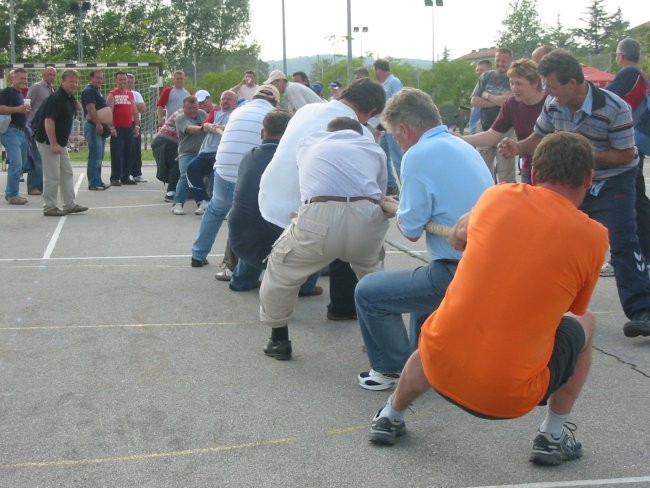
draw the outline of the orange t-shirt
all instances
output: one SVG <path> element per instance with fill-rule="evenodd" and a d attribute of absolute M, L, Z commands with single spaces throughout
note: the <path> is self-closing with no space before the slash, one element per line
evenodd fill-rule
<path fill-rule="evenodd" d="M 440 393 L 471 410 L 487 416 L 509 418 L 522 416 L 534 408 L 547 392 L 550 375 L 547 365 L 553 350 L 555 332 L 564 313 L 568 311 L 581 315 L 585 313 L 608 247 L 607 229 L 577 209 L 567 198 L 545 188 L 518 184 L 501 184 L 487 190 L 473 208 L 469 222 L 467 246 L 454 277 L 439 308 L 425 322 L 421 331 L 419 347 L 426 378 Z"/>

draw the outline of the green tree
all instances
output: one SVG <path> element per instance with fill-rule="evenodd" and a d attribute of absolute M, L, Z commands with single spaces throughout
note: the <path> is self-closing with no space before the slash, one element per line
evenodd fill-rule
<path fill-rule="evenodd" d="M 518 1 L 510 1 L 506 17 L 502 22 L 506 29 L 498 32 L 497 46 L 512 49 L 514 58 L 529 57 L 532 51 L 538 46 L 544 42 L 545 34 L 545 30 L 542 25 L 537 8 L 536 0 L 522 0 Z"/>
<path fill-rule="evenodd" d="M 572 32 L 583 41 L 582 46 L 586 49 L 588 54 L 598 54 L 606 47 L 611 36 L 619 34 L 629 28 L 629 23 L 623 21 L 619 8 L 618 13 L 612 14 L 608 14 L 605 9 L 603 4 L 604 0 L 593 0 L 586 13 L 588 17 L 582 20 L 588 25 L 584 28 L 577 28 Z"/>
<path fill-rule="evenodd" d="M 452 103 L 455 107 L 462 106 L 467 106 L 476 83 L 475 69 L 473 65 L 465 60 L 455 60 L 450 62 L 436 63 L 433 68 L 422 72 L 420 77 L 421 89 L 429 93 L 433 98 L 435 103 L 439 106 L 445 103 Z"/>
<path fill-rule="evenodd" d="M 573 35 L 570 30 L 566 29 L 562 24 L 560 20 L 560 16 L 558 14 L 555 26 L 551 27 L 548 31 L 546 36 L 545 43 L 557 48 L 562 48 L 572 50 L 576 47 Z"/>

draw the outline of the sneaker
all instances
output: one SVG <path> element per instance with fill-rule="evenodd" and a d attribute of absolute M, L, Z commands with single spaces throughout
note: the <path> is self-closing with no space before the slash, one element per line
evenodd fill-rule
<path fill-rule="evenodd" d="M 273 341 L 269 339 L 268 343 L 263 349 L 264 354 L 270 357 L 280 360 L 290 360 L 292 352 L 291 341 L 289 340 Z"/>
<path fill-rule="evenodd" d="M 68 213 L 77 213 L 84 212 L 88 210 L 88 207 L 81 206 L 77 204 L 76 204 L 71 207 L 67 208 L 63 207 L 65 208 L 62 209 Z"/>
<path fill-rule="evenodd" d="M 615 275 L 614 268 L 610 262 L 605 262 L 601 268 L 600 275 L 602 277 L 611 277 Z"/>
<path fill-rule="evenodd" d="M 650 336 L 650 311 L 645 311 L 634 315 L 630 318 L 632 319 L 626 323 L 623 328 L 624 335 L 627 337 L 646 336 Z"/>
<path fill-rule="evenodd" d="M 209 264 L 209 261 L 206 259 L 196 259 L 192 257 L 191 260 L 191 267 L 201 267 Z"/>
<path fill-rule="evenodd" d="M 111 187 L 102 183 L 101 185 L 97 185 L 89 186 L 89 190 L 94 191 L 104 191 Z"/>
<path fill-rule="evenodd" d="M 209 203 L 210 202 L 206 200 L 202 200 L 204 201 L 201 201 L 198 207 L 195 211 L 195 215 L 203 215 L 205 212 Z"/>
<path fill-rule="evenodd" d="M 231 279 L 231 273 L 228 269 L 227 267 L 223 267 L 220 271 L 215 274 L 215 279 L 218 281 L 229 282 Z"/>
<path fill-rule="evenodd" d="M 28 203 L 27 199 L 18 195 L 9 198 L 5 197 L 5 198 L 10 205 L 24 205 Z"/>
<path fill-rule="evenodd" d="M 388 417 L 381 417 L 380 414 L 383 409 L 378 411 L 372 421 L 370 431 L 369 441 L 375 444 L 382 445 L 394 445 L 397 438 L 405 435 L 406 431 L 405 421 L 392 422 Z"/>
<path fill-rule="evenodd" d="M 582 447 L 580 442 L 576 441 L 574 434 L 576 428 L 575 424 L 567 422 L 564 426 L 561 436 L 557 439 L 548 433 L 538 432 L 533 442 L 533 447 L 528 461 L 541 465 L 558 465 L 567 460 L 573 460 L 582 457 Z"/>
<path fill-rule="evenodd" d="M 164 201 L 167 202 L 173 202 L 175 194 L 175 192 L 173 191 L 169 191 L 165 193 L 164 197 Z"/>
<path fill-rule="evenodd" d="M 174 215 L 183 215 L 185 214 L 182 203 L 177 203 L 173 205 L 171 211 Z"/>
<path fill-rule="evenodd" d="M 363 388 L 369 390 L 377 391 L 390 389 L 399 382 L 400 374 L 396 373 L 381 373 L 372 369 L 369 371 L 360 373 L 358 376 L 359 385 Z"/>
<path fill-rule="evenodd" d="M 146 178 L 141 175 L 134 177 L 134 181 L 138 183 L 145 183 L 149 181 Z"/>

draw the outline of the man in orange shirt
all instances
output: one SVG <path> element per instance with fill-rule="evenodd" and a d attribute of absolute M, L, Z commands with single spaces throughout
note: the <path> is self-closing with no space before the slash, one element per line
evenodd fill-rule
<path fill-rule="evenodd" d="M 577 209 L 591 185 L 594 159 L 591 147 L 584 136 L 563 132 L 546 137 L 536 150 L 533 159 L 532 185 L 502 184 L 487 190 L 470 213 L 462 217 L 453 228 L 449 241 L 457 249 L 465 249 L 456 273 L 439 308 L 427 320 L 421 330 L 419 348 L 407 361 L 395 392 L 371 422 L 370 439 L 375 444 L 394 444 L 397 437 L 405 434 L 404 412 L 410 403 L 432 387 L 445 398 L 472 414 L 486 419 L 503 419 L 521 417 L 537 406 L 548 404 L 547 414 L 534 440 L 530 461 L 547 466 L 582 456 L 582 447 L 572 434 L 576 426 L 565 422 L 588 376 L 595 319 L 587 309 L 608 244 L 606 229 Z M 493 267 L 500 256 L 512 256 L 524 249 L 533 251 L 515 267 Z M 485 282 L 500 283 L 486 290 Z"/>

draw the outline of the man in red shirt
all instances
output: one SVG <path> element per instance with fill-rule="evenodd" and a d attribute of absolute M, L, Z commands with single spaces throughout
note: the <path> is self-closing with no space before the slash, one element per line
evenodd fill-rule
<path fill-rule="evenodd" d="M 138 184 L 130 176 L 132 163 L 132 147 L 134 143 L 134 138 L 138 137 L 140 129 L 139 125 L 140 115 L 134 100 L 133 92 L 127 89 L 127 73 L 119 70 L 116 74 L 116 88 L 110 92 L 107 98 L 107 104 L 113 112 L 113 124 L 111 128 L 111 140 L 110 144 L 111 160 L 111 186 L 131 185 Z"/>

